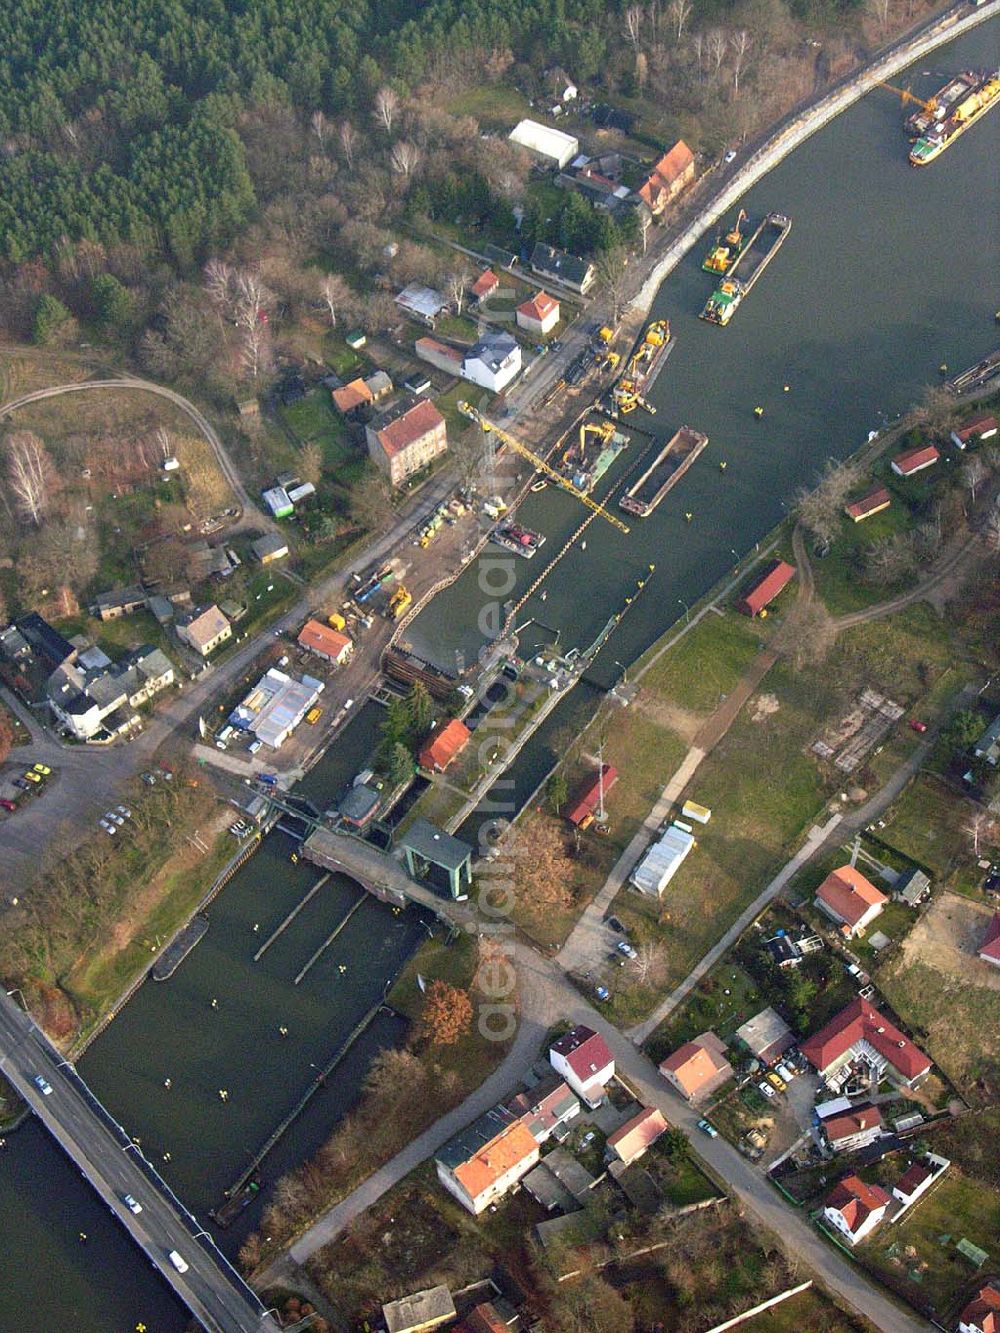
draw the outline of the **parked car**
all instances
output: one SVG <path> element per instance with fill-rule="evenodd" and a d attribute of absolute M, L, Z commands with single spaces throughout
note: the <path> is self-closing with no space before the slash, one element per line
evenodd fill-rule
<path fill-rule="evenodd" d="M 776 1094 L 774 1088 L 766 1081 L 762 1081 L 757 1084 L 758 1089 L 766 1098 L 771 1099 L 775 1098 Z"/>
<path fill-rule="evenodd" d="M 9 799 L 4 798 L 0 800 L 0 808 L 12 812 L 17 811 L 17 803 Z"/>
<path fill-rule="evenodd" d="M 697 1127 L 705 1134 L 712 1138 L 718 1137 L 718 1131 L 705 1119 L 700 1119 L 697 1123 Z"/>
<path fill-rule="evenodd" d="M 114 835 L 117 831 L 116 826 L 104 818 L 99 819 L 99 827 L 110 835 Z"/>
<path fill-rule="evenodd" d="M 927 731 L 927 723 L 919 719 L 913 718 L 909 720 L 909 727 L 916 732 L 922 734 Z"/>
<path fill-rule="evenodd" d="M 616 943 L 617 950 L 629 958 L 633 959 L 638 956 L 636 951 L 627 941 L 621 940 Z"/>
<path fill-rule="evenodd" d="M 23 791 L 31 791 L 31 784 L 27 782 L 22 778 L 14 778 L 12 781 L 14 786 Z"/>
<path fill-rule="evenodd" d="M 774 1071 L 769 1071 L 766 1076 L 768 1082 L 777 1092 L 783 1092 L 787 1090 L 787 1086 L 783 1079 Z"/>
<path fill-rule="evenodd" d="M 735 160 L 737 154 L 735 149 L 728 149 L 724 156 L 724 163 L 729 164 Z"/>
<path fill-rule="evenodd" d="M 132 817 L 132 813 L 129 807 L 122 805 L 118 805 L 116 808 L 118 814 L 127 819 Z"/>
<path fill-rule="evenodd" d="M 24 775 L 25 780 L 36 785 L 41 784 L 43 780 L 41 776 L 32 770 L 28 770 Z"/>
<path fill-rule="evenodd" d="M 776 1073 L 784 1080 L 786 1084 L 791 1082 L 796 1075 L 796 1071 L 788 1065 L 784 1063 L 779 1063 L 776 1067 Z"/>
<path fill-rule="evenodd" d="M 112 809 L 111 811 L 105 812 L 104 818 L 108 821 L 119 827 L 125 824 L 124 818 Z"/>
<path fill-rule="evenodd" d="M 43 776 L 50 776 L 52 769 L 48 766 L 41 763 L 35 763 L 33 766 L 33 771 Z"/>
<path fill-rule="evenodd" d="M 610 999 L 610 993 L 607 987 L 598 984 L 595 989 L 595 994 L 598 1000 L 605 1002 Z"/>
<path fill-rule="evenodd" d="M 621 933 L 625 933 L 626 928 L 617 916 L 612 915 L 607 918 L 607 923 L 610 928 Z"/>
<path fill-rule="evenodd" d="M 262 748 L 263 742 L 259 739 L 254 739 L 248 747 L 248 753 L 251 755 L 255 755 Z"/>
<path fill-rule="evenodd" d="M 43 1076 L 39 1074 L 34 1077 L 34 1083 L 46 1097 L 52 1093 L 52 1087 Z"/>

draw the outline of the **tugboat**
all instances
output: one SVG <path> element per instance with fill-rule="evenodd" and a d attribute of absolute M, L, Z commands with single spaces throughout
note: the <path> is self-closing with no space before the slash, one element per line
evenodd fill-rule
<path fill-rule="evenodd" d="M 525 528 L 514 522 L 506 522 L 497 526 L 490 535 L 491 541 L 525 559 L 532 559 L 545 542 L 547 537 L 539 533 Z"/>
<path fill-rule="evenodd" d="M 731 231 L 726 234 L 724 238 L 718 237 L 715 244 L 705 257 L 702 266 L 703 271 L 718 274 L 725 273 L 740 255 L 744 244 L 740 225 L 748 220 L 748 215 L 745 210 L 741 209 Z"/>

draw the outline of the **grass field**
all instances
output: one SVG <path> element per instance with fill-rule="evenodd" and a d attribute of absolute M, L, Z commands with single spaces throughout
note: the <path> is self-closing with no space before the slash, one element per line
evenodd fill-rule
<path fill-rule="evenodd" d="M 926 868 L 940 881 L 947 881 L 959 865 L 972 859 L 970 840 L 963 827 L 972 811 L 972 805 L 956 795 L 950 787 L 942 781 L 929 775 L 919 775 L 887 815 L 885 829 L 880 831 L 881 839 Z"/>
<path fill-rule="evenodd" d="M 475 87 L 466 89 L 449 101 L 448 110 L 452 116 L 471 116 L 478 120 L 483 127 L 500 126 L 508 130 L 522 118 L 532 113 L 527 97 L 510 87 L 496 83 L 481 83 Z"/>
<path fill-rule="evenodd" d="M 320 445 L 323 452 L 324 470 L 336 471 L 356 453 L 348 443 L 345 423 L 333 407 L 329 392 L 321 387 L 295 403 L 278 408 L 279 415 L 302 444 L 314 442 Z"/>
<path fill-rule="evenodd" d="M 865 1333 L 875 1327 L 866 1320 L 861 1320 L 839 1309 L 817 1287 L 813 1287 L 742 1323 L 739 1327 L 746 1333 L 829 1333 Z"/>
<path fill-rule="evenodd" d="M 722 617 L 709 613 L 642 676 L 642 688 L 652 690 L 668 702 L 695 712 L 708 714 L 719 704 L 720 698 L 730 692 L 755 658 L 767 636 L 761 624 L 729 611 Z"/>
<path fill-rule="evenodd" d="M 828 555 L 822 558 L 811 555 L 816 591 L 832 615 L 839 615 L 862 609 L 892 596 L 899 588 L 876 585 L 864 578 L 865 552 L 872 543 L 908 529 L 913 521 L 910 509 L 900 496 L 894 492 L 890 508 L 856 524 L 845 516 L 841 518 L 839 528 Z"/>

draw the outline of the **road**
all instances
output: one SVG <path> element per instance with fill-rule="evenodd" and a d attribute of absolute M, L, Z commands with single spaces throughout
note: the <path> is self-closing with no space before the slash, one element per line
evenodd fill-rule
<path fill-rule="evenodd" d="M 79 1169 L 203 1327 L 213 1333 L 266 1333 L 279 1327 L 257 1297 L 216 1250 L 208 1234 L 172 1194 L 136 1146 L 96 1100 L 74 1070 L 9 995 L 0 992 L 0 1070 Z M 177 1271 L 168 1258 L 172 1250 L 181 1255 L 188 1266 L 184 1273 Z M 135 1215 L 123 1201 L 128 1194 L 140 1204 L 142 1210 Z M 40 1075 L 51 1089 L 46 1095 L 33 1080 Z"/>

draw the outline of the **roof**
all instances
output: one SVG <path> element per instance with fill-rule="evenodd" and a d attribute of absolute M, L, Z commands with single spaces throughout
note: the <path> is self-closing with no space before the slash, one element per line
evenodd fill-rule
<path fill-rule="evenodd" d="M 444 770 L 468 743 L 472 733 L 466 725 L 458 719 L 452 719 L 429 737 L 419 753 L 418 762 L 422 768 Z"/>
<path fill-rule="evenodd" d="M 889 1195 L 877 1185 L 868 1185 L 855 1175 L 850 1175 L 838 1183 L 825 1202 L 825 1206 L 840 1212 L 852 1233 L 857 1232 L 872 1212 L 884 1207 L 891 1201 Z"/>
<path fill-rule="evenodd" d="M 584 1201 L 595 1183 L 595 1178 L 575 1156 L 560 1146 L 548 1153 L 543 1161 L 544 1165 L 578 1202 Z"/>
<path fill-rule="evenodd" d="M 352 642 L 348 636 L 312 618 L 303 627 L 298 636 L 297 642 L 303 647 L 317 651 L 334 659 L 338 658 L 345 648 L 350 647 Z"/>
<path fill-rule="evenodd" d="M 538 242 L 533 248 L 530 260 L 531 267 L 548 275 L 574 286 L 583 286 L 593 266 L 589 262 L 579 257 Z"/>
<path fill-rule="evenodd" d="M 652 206 L 658 193 L 664 189 L 669 190 L 680 176 L 691 167 L 694 161 L 694 154 L 683 140 L 679 140 L 654 166 L 647 180 L 637 193 L 647 205 Z"/>
<path fill-rule="evenodd" d="M 529 119 L 523 119 L 511 132 L 508 137 L 511 142 L 544 156 L 556 160 L 561 166 L 579 151 L 579 142 L 575 137 Z"/>
<path fill-rule="evenodd" d="M 393 388 L 393 382 L 389 374 L 381 369 L 376 369 L 366 377 L 364 381 L 374 398 L 391 392 Z"/>
<path fill-rule="evenodd" d="M 229 621 L 216 605 L 212 604 L 196 613 L 184 623 L 183 627 L 188 638 L 201 648 L 229 629 Z"/>
<path fill-rule="evenodd" d="M 358 377 L 339 388 L 332 391 L 332 397 L 334 404 L 341 413 L 346 413 L 364 404 L 370 404 L 373 400 L 373 393 L 369 386 L 363 378 Z"/>
<path fill-rule="evenodd" d="M 464 1324 L 469 1333 L 509 1333 L 510 1326 L 507 1322 L 498 1312 L 492 1302 L 483 1302 L 472 1309 L 465 1317 Z"/>
<path fill-rule="evenodd" d="M 136 585 L 131 585 L 124 588 L 101 593 L 96 597 L 95 601 L 98 608 L 110 608 L 122 606 L 146 602 L 146 593 L 142 588 Z"/>
<path fill-rule="evenodd" d="M 669 1126 L 660 1109 L 652 1107 L 645 1107 L 636 1115 L 626 1122 L 607 1139 L 607 1146 L 615 1151 L 622 1161 L 628 1162 L 634 1159 L 660 1137 Z"/>
<path fill-rule="evenodd" d="M 468 844 L 440 829 L 424 818 L 418 818 L 399 840 L 401 846 L 411 850 L 421 857 L 447 869 L 460 869 L 473 853 L 473 848 Z"/>
<path fill-rule="evenodd" d="M 434 319 L 447 305 L 447 300 L 442 294 L 431 288 L 417 283 L 411 283 L 396 295 L 395 302 L 403 308 L 425 319 Z"/>
<path fill-rule="evenodd" d="M 963 1310 L 959 1318 L 962 1323 L 979 1327 L 983 1333 L 1000 1333 L 1000 1287 L 990 1281 L 978 1291 L 971 1301 Z"/>
<path fill-rule="evenodd" d="M 559 302 L 544 291 L 540 291 L 517 307 L 517 313 L 540 322 L 545 320 L 551 313 L 559 311 Z"/>
<path fill-rule="evenodd" d="M 910 1196 L 927 1181 L 933 1178 L 934 1172 L 924 1162 L 914 1162 L 893 1186 L 894 1190 L 906 1196 Z"/>
<path fill-rule="evenodd" d="M 33 651 L 45 658 L 55 667 L 74 656 L 75 650 L 72 644 L 37 613 L 32 611 L 16 621 L 14 626 Z"/>
<path fill-rule="evenodd" d="M 441 356 L 455 363 L 457 374 L 463 358 L 462 353 L 437 339 L 425 336 L 415 340 L 415 350 L 419 356 L 425 352 L 432 354 L 427 359 L 432 359 L 433 355 Z"/>
<path fill-rule="evenodd" d="M 382 1306 L 382 1312 L 386 1325 L 387 1333 L 407 1333 L 411 1330 L 428 1328 L 456 1317 L 457 1312 L 449 1290 L 446 1286 L 441 1285 L 406 1296 Z"/>
<path fill-rule="evenodd" d="M 822 1121 L 822 1127 L 829 1140 L 833 1143 L 873 1128 L 882 1126 L 883 1120 L 878 1108 L 872 1105 L 862 1105 L 845 1112 L 833 1115 Z"/>
<path fill-rule="evenodd" d="M 931 882 L 929 876 L 921 869 L 914 867 L 899 875 L 893 886 L 893 893 L 909 905 L 917 905 L 929 891 Z"/>
<path fill-rule="evenodd" d="M 790 1027 L 773 1008 L 769 1006 L 737 1028 L 736 1035 L 744 1042 L 754 1055 L 760 1057 L 766 1055 L 771 1059 L 782 1053 L 795 1043 Z M 774 1051 L 774 1056 L 771 1055 L 772 1048 L 779 1048 Z"/>
<path fill-rule="evenodd" d="M 490 1140 L 466 1160 L 453 1168 L 453 1174 L 471 1198 L 475 1199 L 504 1176 L 519 1166 L 538 1157 L 538 1144 L 526 1126 L 519 1121 L 515 1121 Z"/>
<path fill-rule="evenodd" d="M 480 299 L 494 290 L 499 283 L 499 277 L 489 268 L 482 272 L 473 284 L 471 288 L 472 295 Z"/>
<path fill-rule="evenodd" d="M 370 818 L 380 804 L 381 797 L 377 790 L 363 783 L 359 783 L 352 786 L 338 802 L 338 811 L 342 817 L 356 824 L 362 824 Z"/>
<path fill-rule="evenodd" d="M 998 426 L 996 417 L 992 415 L 983 415 L 970 420 L 965 426 L 955 430 L 952 435 L 959 438 L 964 442 L 975 436 L 987 436 L 996 433 Z"/>
<path fill-rule="evenodd" d="M 795 575 L 795 567 L 781 560 L 777 560 L 770 567 L 744 594 L 740 604 L 747 609 L 751 615 L 755 615 L 772 601 L 787 585 Z"/>
<path fill-rule="evenodd" d="M 931 1062 L 927 1056 L 867 1001 L 858 996 L 816 1034 L 801 1044 L 801 1051 L 820 1073 L 825 1071 L 860 1041 L 865 1041 L 901 1074 L 909 1080 L 930 1069 Z"/>
<path fill-rule="evenodd" d="M 932 445 L 926 445 L 906 451 L 895 456 L 892 460 L 892 468 L 904 476 L 937 462 L 940 457 L 939 449 Z"/>
<path fill-rule="evenodd" d="M 881 905 L 888 901 L 888 896 L 882 892 L 854 867 L 848 865 L 832 871 L 817 889 L 816 899 L 825 904 L 849 925 L 855 926 L 872 907 Z"/>
<path fill-rule="evenodd" d="M 661 893 L 695 845 L 695 836 L 671 824 L 656 843 L 651 845 L 630 875 L 630 880 L 640 891 Z"/>
<path fill-rule="evenodd" d="M 550 1048 L 550 1056 L 553 1052 L 563 1057 L 574 1074 L 584 1084 L 592 1080 L 594 1076 L 614 1063 L 613 1057 L 603 1037 L 585 1025 L 578 1025 L 556 1040 Z"/>
<path fill-rule="evenodd" d="M 849 504 L 844 508 L 847 515 L 856 521 L 888 507 L 891 503 L 891 494 L 885 487 L 876 487 L 858 500 Z"/>
<path fill-rule="evenodd" d="M 509 333 L 491 330 L 486 332 L 466 353 L 464 360 L 469 361 L 477 359 L 481 361 L 494 371 L 500 370 L 511 355 L 520 348 L 514 337 Z"/>
<path fill-rule="evenodd" d="M 1000 963 L 1000 910 L 993 915 L 977 953 L 980 957 L 988 961 L 994 961 Z"/>
<path fill-rule="evenodd" d="M 602 785 L 604 794 L 608 793 L 617 780 L 617 771 L 612 765 L 604 764 L 599 772 L 592 775 L 580 792 L 574 803 L 566 813 L 567 819 L 574 824 L 580 824 L 588 815 L 593 813 L 598 806 Z"/>
<path fill-rule="evenodd" d="M 713 1045 L 721 1045 L 716 1037 L 713 1044 L 706 1039 L 710 1036 L 714 1038 L 714 1034 L 705 1034 L 693 1040 L 685 1043 L 664 1060 L 659 1067 L 661 1074 L 671 1074 L 687 1096 L 692 1097 L 712 1083 L 724 1072 L 732 1072 L 729 1063 Z"/>
<path fill-rule="evenodd" d="M 444 418 L 432 402 L 427 399 L 407 399 L 388 413 L 382 415 L 373 427 L 377 439 L 387 457 L 393 457 L 444 424 Z"/>
<path fill-rule="evenodd" d="M 527 1093 L 519 1093 L 508 1103 L 507 1108 L 512 1114 L 517 1114 L 535 1138 L 542 1142 L 559 1123 L 579 1110 L 579 1100 L 562 1079 L 554 1076 L 538 1085 Z"/>
<path fill-rule="evenodd" d="M 288 550 L 287 542 L 276 534 L 269 533 L 253 541 L 251 545 L 254 555 L 259 559 L 263 559 L 269 556 L 274 557 L 287 554 Z"/>

